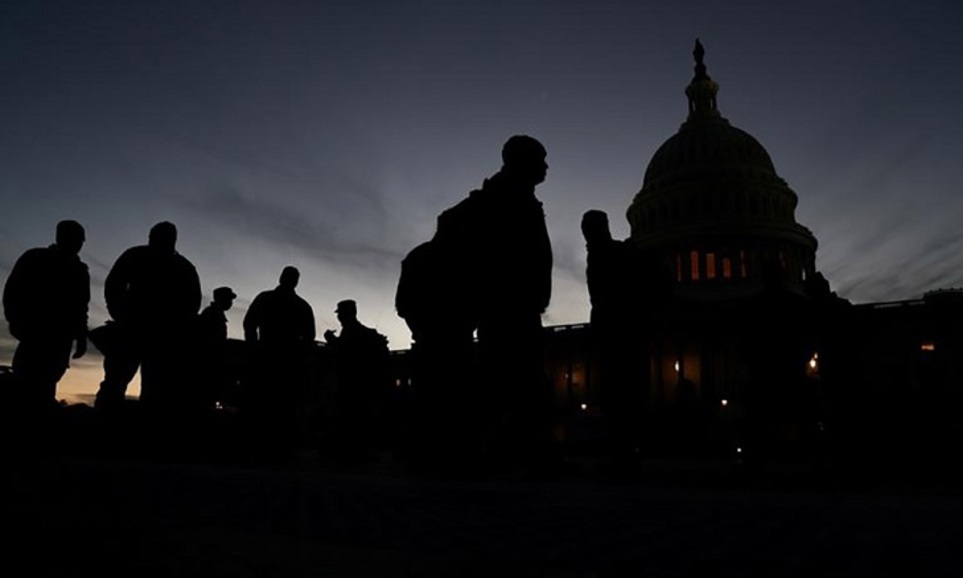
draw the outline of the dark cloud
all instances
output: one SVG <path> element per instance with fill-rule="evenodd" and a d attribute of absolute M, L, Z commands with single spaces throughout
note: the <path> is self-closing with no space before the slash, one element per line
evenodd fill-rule
<path fill-rule="evenodd" d="M 252 197 L 233 187 L 222 187 L 215 192 L 190 203 L 190 207 L 203 214 L 204 219 L 227 226 L 238 235 L 253 240 L 259 239 L 294 248 L 317 259 L 337 264 L 371 267 L 399 262 L 405 252 L 388 248 L 359 237 L 358 231 L 351 228 L 358 220 L 343 214 L 320 213 L 321 218 L 312 218 L 312 213 L 300 212 L 289 203 Z"/>

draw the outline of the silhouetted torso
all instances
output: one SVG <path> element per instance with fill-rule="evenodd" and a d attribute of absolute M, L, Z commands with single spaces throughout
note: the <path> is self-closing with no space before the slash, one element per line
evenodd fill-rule
<path fill-rule="evenodd" d="M 74 252 L 62 249 L 56 245 L 28 250 L 16 262 L 4 287 L 3 300 L 4 311 L 11 333 L 19 342 L 12 362 L 15 390 L 9 401 L 30 413 L 56 408 L 56 386 L 68 368 L 73 344 L 77 340 L 80 356 L 86 348 L 87 317 L 89 298 L 89 275 L 87 267 Z"/>
<path fill-rule="evenodd" d="M 482 188 L 471 192 L 468 198 L 440 215 L 438 221 L 438 235 L 452 239 L 467 267 L 473 282 L 472 306 L 479 325 L 503 322 L 516 322 L 522 318 L 530 320 L 544 312 L 550 302 L 553 256 L 541 202 L 535 197 L 534 187 L 515 182 L 502 173 L 498 173 L 485 181 Z"/>
<path fill-rule="evenodd" d="M 226 341 L 228 334 L 228 321 L 224 311 L 219 307 L 212 303 L 203 309 L 198 317 L 198 326 L 199 336 L 203 343 L 211 345 L 216 347 L 221 345 Z"/>
<path fill-rule="evenodd" d="M 87 328 L 88 305 L 90 296 L 88 268 L 77 255 L 58 249 L 55 244 L 47 247 L 28 250 L 18 259 L 7 280 L 4 290 L 3 300 L 5 315 L 10 327 L 11 334 L 18 339 L 44 337 L 63 339 L 75 338 L 84 334 Z"/>
<path fill-rule="evenodd" d="M 249 308 L 243 322 L 246 339 L 250 341 L 256 341 L 268 346 L 276 346 L 313 343 L 316 333 L 313 311 L 309 304 L 292 290 L 279 287 L 258 294 Z"/>
<path fill-rule="evenodd" d="M 133 247 L 125 251 L 114 264 L 105 281 L 105 300 L 112 318 L 128 325 L 138 331 L 153 333 L 180 329 L 198 313 L 202 299 L 200 281 L 194 265 L 179 253 L 160 251 L 149 245 Z"/>
<path fill-rule="evenodd" d="M 186 398 L 190 397 L 190 381 L 188 373 L 191 356 L 186 354 L 192 349 L 194 324 L 202 299 L 200 280 L 194 265 L 175 250 L 177 232 L 173 224 L 163 221 L 151 228 L 148 245 L 136 246 L 125 250 L 115 262 L 106 278 L 104 293 L 108 311 L 115 324 L 105 340 L 108 351 L 103 351 L 105 375 L 97 395 L 96 407 L 111 409 L 119 407 L 123 401 L 128 384 L 140 367 L 141 373 L 140 403 L 153 410 L 171 411 L 181 409 Z"/>

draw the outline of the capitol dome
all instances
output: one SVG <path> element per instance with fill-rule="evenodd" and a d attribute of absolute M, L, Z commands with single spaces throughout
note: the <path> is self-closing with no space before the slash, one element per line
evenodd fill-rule
<path fill-rule="evenodd" d="M 810 231 L 795 221 L 796 195 L 777 173 L 768 152 L 753 136 L 731 125 L 718 111 L 716 99 L 719 85 L 708 76 L 703 59 L 703 46 L 697 40 L 695 75 L 686 90 L 689 107 L 688 117 L 679 130 L 656 151 L 646 169 L 642 187 L 627 210 L 633 245 L 662 255 L 673 272 L 678 295 L 698 298 L 722 298 L 757 293 L 777 279 L 786 289 L 801 291 L 803 281 L 815 273 L 816 240 Z"/>

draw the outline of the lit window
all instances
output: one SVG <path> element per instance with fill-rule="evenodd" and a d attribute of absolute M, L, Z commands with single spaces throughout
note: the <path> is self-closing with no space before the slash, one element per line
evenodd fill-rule
<path fill-rule="evenodd" d="M 921 344 L 921 350 L 924 351 L 935 351 L 936 348 L 935 343 L 931 342 L 925 342 Z"/>
<path fill-rule="evenodd" d="M 730 279 L 732 275 L 731 260 L 727 257 L 722 258 L 722 274 L 724 279 Z"/>
<path fill-rule="evenodd" d="M 698 251 L 693 250 L 690 254 L 691 276 L 692 281 L 698 281 L 700 277 L 699 264 L 699 255 Z"/>
<path fill-rule="evenodd" d="M 674 364 L 674 369 L 677 374 L 680 370 L 680 365 L 679 361 L 676 361 Z"/>
<path fill-rule="evenodd" d="M 715 257 L 715 253 L 708 253 L 706 257 L 706 279 L 714 279 L 716 276 Z"/>

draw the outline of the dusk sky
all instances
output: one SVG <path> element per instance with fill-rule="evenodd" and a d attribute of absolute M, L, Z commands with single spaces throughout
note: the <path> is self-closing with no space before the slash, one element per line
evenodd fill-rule
<path fill-rule="evenodd" d="M 539 138 L 548 149 L 549 174 L 536 193 L 544 204 L 555 256 L 554 291 L 546 325 L 586 321 L 589 313 L 579 219 L 588 208 L 608 211 L 616 237 L 629 235 L 625 213 L 658 146 L 677 131 L 687 112 L 684 90 L 693 75 L 692 44 L 700 37 L 723 117 L 759 140 L 799 199 L 795 217 L 818 238 L 817 265 L 840 295 L 857 303 L 915 298 L 932 289 L 963 286 L 963 11 L 955 1 L 844 1 L 686 2 L 501 0 L 480 2 L 421 0 L 173 2 L 7 0 L 0 5 L 0 216 L 0 281 L 23 250 L 52 243 L 56 221 L 72 217 L 86 226 L 88 242 L 80 254 L 92 276 L 91 328 L 106 320 L 102 280 L 123 249 L 146 242 L 149 227 L 168 219 L 179 227 L 179 250 L 198 267 L 207 303 L 215 286 L 229 285 L 240 295 L 230 315 L 229 335 L 242 337 L 241 318 L 256 292 L 274 287 L 285 264 L 302 270 L 300 293 L 314 307 L 319 333 L 338 326 L 333 310 L 338 299 L 355 298 L 361 321 L 388 335 L 392 349 L 407 348 L 411 336 L 392 308 L 401 259 L 409 249 L 433 235 L 436 214 L 458 201 L 500 167 L 500 146 L 513 133 Z M 92 393 L 102 376 L 100 358 L 93 354 L 73 367 L 60 393 Z M 0 328 L 0 364 L 9 364 L 15 342 Z"/>

